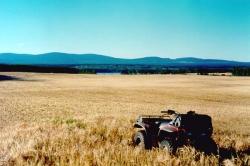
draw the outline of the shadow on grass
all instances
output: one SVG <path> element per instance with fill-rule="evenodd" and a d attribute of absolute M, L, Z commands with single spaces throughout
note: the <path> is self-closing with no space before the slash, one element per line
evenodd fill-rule
<path fill-rule="evenodd" d="M 0 81 L 22 81 L 22 79 L 17 77 L 10 76 L 4 75 L 0 75 Z"/>
<path fill-rule="evenodd" d="M 219 148 L 219 163 L 220 163 L 226 159 L 239 159 L 244 157 L 242 156 L 249 156 L 250 154 L 250 149 L 245 150 L 241 151 L 236 151 L 235 149 L 231 148 L 228 149 L 224 148 Z M 250 164 L 250 161 L 249 160 L 245 161 L 242 161 L 246 163 L 244 164 L 248 164 L 246 165 Z"/>
<path fill-rule="evenodd" d="M 0 82 L 3 81 L 42 81 L 40 80 L 35 80 L 25 79 L 13 76 L 4 75 L 0 75 Z"/>

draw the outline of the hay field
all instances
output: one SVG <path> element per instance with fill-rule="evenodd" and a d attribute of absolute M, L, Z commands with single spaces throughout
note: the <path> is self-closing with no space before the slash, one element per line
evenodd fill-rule
<path fill-rule="evenodd" d="M 244 77 L 181 75 L 88 75 L 21 73 L 13 73 L 1 72 L 0 79 L 0 165 L 219 165 L 250 165 L 250 159 L 249 155 L 250 147 L 250 77 Z M 238 159 L 223 158 L 220 162 L 215 156 L 205 156 L 201 154 L 198 160 L 194 149 L 185 147 L 181 149 L 178 156 L 170 156 L 165 152 L 155 149 L 148 151 L 142 151 L 131 146 L 131 137 L 136 131 L 133 127 L 134 120 L 141 114 L 159 114 L 161 110 L 172 109 L 184 113 L 190 110 L 210 115 L 213 119 L 214 132 L 213 138 L 220 148 L 226 150 L 233 149 L 237 151 Z"/>

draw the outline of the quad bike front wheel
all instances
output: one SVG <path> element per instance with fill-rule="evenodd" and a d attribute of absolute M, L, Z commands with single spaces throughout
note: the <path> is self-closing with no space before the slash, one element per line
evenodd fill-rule
<path fill-rule="evenodd" d="M 135 134 L 135 135 L 133 139 L 134 146 L 137 147 L 141 148 L 142 149 L 151 149 L 150 143 L 145 131 L 143 130 L 139 131 Z"/>
<path fill-rule="evenodd" d="M 160 149 L 163 150 L 167 151 L 168 153 L 173 154 L 174 153 L 174 149 L 173 144 L 171 140 L 172 139 L 167 138 L 163 140 L 162 140 L 160 144 Z"/>

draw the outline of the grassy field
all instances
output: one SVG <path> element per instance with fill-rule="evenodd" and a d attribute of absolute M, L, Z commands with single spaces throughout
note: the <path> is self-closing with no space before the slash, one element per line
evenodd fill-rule
<path fill-rule="evenodd" d="M 0 165 L 219 165 L 250 165 L 250 77 L 179 75 L 89 75 L 18 73 L 6 73 L 2 72 L 0 78 Z M 218 160 L 217 156 L 206 156 L 195 153 L 194 149 L 186 147 L 179 149 L 178 155 L 170 156 L 166 152 L 155 149 L 148 151 L 143 151 L 131 146 L 131 138 L 136 131 L 133 127 L 133 123 L 140 114 L 158 114 L 163 110 L 172 109 L 184 113 L 190 110 L 210 115 L 213 119 L 214 132 L 213 137 L 219 148 L 225 151 L 225 156 Z M 234 149 L 237 153 L 237 159 L 230 159 L 226 153 Z"/>

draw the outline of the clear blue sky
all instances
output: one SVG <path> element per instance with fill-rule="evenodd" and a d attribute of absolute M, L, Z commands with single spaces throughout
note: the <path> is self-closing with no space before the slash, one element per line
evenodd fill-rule
<path fill-rule="evenodd" d="M 96 53 L 121 58 L 136 58 L 148 56 L 155 56 L 171 58 L 188 57 L 193 57 L 211 59 L 221 59 L 241 61 L 250 61 L 250 0 L 0 0 L 0 53 L 12 52 L 13 53 L 22 53 L 37 54 L 51 52 L 61 52 L 82 54 L 87 53 Z"/>

